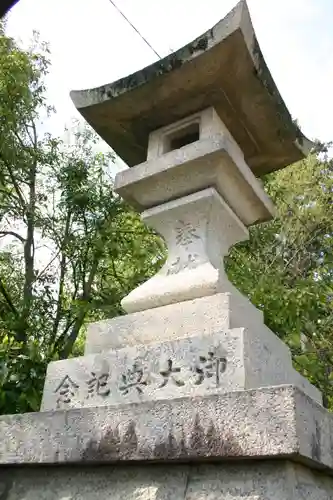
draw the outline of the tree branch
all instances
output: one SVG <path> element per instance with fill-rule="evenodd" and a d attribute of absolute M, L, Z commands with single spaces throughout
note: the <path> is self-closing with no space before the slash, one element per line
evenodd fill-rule
<path fill-rule="evenodd" d="M 31 126 L 33 130 L 34 142 L 34 146 L 36 150 L 38 144 L 38 140 L 36 126 L 34 121 L 32 121 L 32 125 Z"/>
<path fill-rule="evenodd" d="M 59 255 L 61 251 L 62 250 L 58 250 L 58 251 L 48 263 L 36 277 L 35 276 L 34 282 L 38 281 L 46 271 L 53 263 L 57 258 Z M 44 245 L 40 247 L 37 247 L 37 249 L 42 248 L 46 245 Z"/>
<path fill-rule="evenodd" d="M 71 213 L 70 210 L 67 214 L 66 219 L 64 235 L 61 247 L 62 255 L 60 265 L 60 272 L 58 292 L 57 301 L 57 305 L 55 317 L 52 329 L 51 339 L 51 343 L 53 343 L 56 337 L 58 330 L 61 318 L 63 300 L 64 282 L 66 270 L 66 264 L 67 262 L 65 250 L 67 244 L 69 233 L 71 221 Z"/>
<path fill-rule="evenodd" d="M 87 311 L 87 303 L 90 298 L 91 290 L 94 279 L 97 272 L 100 257 L 100 253 L 96 254 L 90 270 L 88 279 L 85 284 L 83 292 L 82 299 L 85 303 L 82 307 L 81 311 L 79 312 L 67 341 L 62 349 L 59 354 L 60 359 L 66 359 L 71 352 L 80 330 L 83 324 Z"/>
<path fill-rule="evenodd" d="M 0 193 L 3 193 L 6 197 L 15 199 L 16 200 L 18 199 L 16 195 L 13 192 L 0 188 Z"/>
<path fill-rule="evenodd" d="M 112 259 L 111 257 L 111 264 L 113 272 L 114 275 L 119 284 L 125 290 L 126 288 L 124 284 L 124 282 L 119 276 L 116 270 L 116 269 L 113 257 Z"/>
<path fill-rule="evenodd" d="M 22 139 L 19 134 L 18 134 L 16 130 L 14 130 L 12 131 L 15 136 L 17 139 L 19 143 L 21 148 L 23 149 L 21 150 L 25 150 L 27 148 L 26 143 L 25 145 Z"/>
<path fill-rule="evenodd" d="M 27 234 L 24 246 L 25 278 L 23 290 L 23 297 L 22 320 L 21 324 L 22 332 L 22 337 L 26 343 L 27 340 L 27 335 L 26 331 L 28 318 L 30 314 L 33 295 L 33 284 L 35 280 L 34 271 L 34 259 L 35 255 L 34 242 L 35 222 L 36 212 L 36 186 L 37 164 L 36 145 L 35 149 L 28 173 L 29 199 L 26 209 L 27 229 Z"/>
<path fill-rule="evenodd" d="M 7 169 L 12 183 L 16 193 L 18 197 L 22 207 L 25 211 L 26 207 L 26 200 L 25 200 L 22 192 L 17 182 L 11 166 L 9 163 L 3 156 L 0 151 L 0 154 L 1 158 L 5 165 Z"/>
<path fill-rule="evenodd" d="M 1 231 L 0 229 L 0 238 L 9 235 L 14 237 L 18 239 L 23 243 L 25 243 L 25 239 L 20 235 L 17 233 L 13 231 Z"/>
<path fill-rule="evenodd" d="M 15 314 L 16 317 L 19 317 L 18 311 L 17 310 L 13 303 L 13 302 L 8 292 L 7 291 L 5 286 L 3 282 L 0 277 L 0 291 L 4 298 L 11 311 Z"/>
<path fill-rule="evenodd" d="M 35 133 L 33 138 L 31 135 L 29 129 L 29 124 L 28 126 L 25 122 L 24 125 L 25 129 L 30 141 L 31 141 L 32 146 L 34 147 L 36 146 Z M 34 132 L 34 129 L 32 125 L 30 125 L 30 127 Z"/>

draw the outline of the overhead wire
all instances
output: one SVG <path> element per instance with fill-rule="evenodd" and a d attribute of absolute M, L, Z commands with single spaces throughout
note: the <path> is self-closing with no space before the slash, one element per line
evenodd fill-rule
<path fill-rule="evenodd" d="M 142 34 L 128 18 L 116 4 L 113 0 L 109 0 L 110 2 L 117 11 L 125 20 L 140 37 L 149 48 L 154 52 L 156 56 L 160 59 L 162 58 L 154 48 Z"/>

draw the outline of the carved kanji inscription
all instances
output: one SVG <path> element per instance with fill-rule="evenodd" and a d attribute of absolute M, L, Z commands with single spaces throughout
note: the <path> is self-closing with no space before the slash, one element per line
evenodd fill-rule
<path fill-rule="evenodd" d="M 137 362 L 135 362 L 130 369 L 127 370 L 121 377 L 122 382 L 119 388 L 120 392 L 124 395 L 127 395 L 130 391 L 135 390 L 138 394 L 142 394 L 144 390 L 145 386 L 147 386 L 147 377 L 144 371 L 142 366 Z"/>
<path fill-rule="evenodd" d="M 57 387 L 55 391 L 57 395 L 57 406 L 58 408 L 62 406 L 63 404 L 67 405 L 67 404 L 71 403 L 72 399 L 75 395 L 79 387 L 79 385 L 74 382 L 69 375 L 66 375 Z"/>
<path fill-rule="evenodd" d="M 213 379 L 218 387 L 220 383 L 220 376 L 226 371 L 227 361 L 226 357 L 216 355 L 213 351 L 209 351 L 206 355 L 199 356 L 198 360 L 194 367 L 195 377 L 195 385 L 201 385 L 205 379 Z"/>
<path fill-rule="evenodd" d="M 168 359 L 165 364 L 166 365 L 162 366 L 159 373 L 163 377 L 163 381 L 162 382 L 159 386 L 159 388 L 165 387 L 167 384 L 172 383 L 177 386 L 184 386 L 185 382 L 181 379 L 179 375 L 181 371 L 180 367 L 174 365 L 174 362 L 170 359 Z"/>

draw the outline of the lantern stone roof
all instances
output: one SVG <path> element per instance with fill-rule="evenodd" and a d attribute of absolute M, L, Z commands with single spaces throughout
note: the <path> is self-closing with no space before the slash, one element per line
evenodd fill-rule
<path fill-rule="evenodd" d="M 90 90 L 72 91 L 71 97 L 76 107 L 86 120 L 96 131 L 130 167 L 146 161 L 148 138 L 151 132 L 212 105 L 242 150 L 246 161 L 255 175 L 259 176 L 280 169 L 305 157 L 313 145 L 302 133 L 292 118 L 278 90 L 264 59 L 255 34 L 246 2 L 243 0 L 223 19 L 211 29 L 184 47 L 145 68 L 117 81 Z"/>

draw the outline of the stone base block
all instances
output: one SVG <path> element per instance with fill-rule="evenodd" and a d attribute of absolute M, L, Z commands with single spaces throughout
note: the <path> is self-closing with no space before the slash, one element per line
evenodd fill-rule
<path fill-rule="evenodd" d="M 263 314 L 234 288 L 233 293 L 221 293 L 206 297 L 190 300 L 155 308 L 89 324 L 87 334 L 85 349 L 85 354 L 96 354 L 111 349 L 117 349 L 138 344 L 149 344 L 158 341 L 162 342 L 187 337 L 202 335 L 208 335 L 221 331 L 241 327 L 260 327 L 263 323 Z"/>
<path fill-rule="evenodd" d="M 285 461 L 272 461 L 258 462 L 252 461 L 245 463 L 194 465 L 147 465 L 143 467 L 131 467 L 117 466 L 78 468 L 65 467 L 55 468 L 25 468 L 0 470 L 0 499 L 5 500 L 155 500 L 267 500 L 332 500 L 333 478 L 300 465 Z"/>
<path fill-rule="evenodd" d="M 293 369 L 289 350 L 285 344 L 268 329 L 263 327 L 254 330 L 241 328 L 222 331 L 209 335 L 189 337 L 166 342 L 134 346 L 92 355 L 50 363 L 47 371 L 42 406 L 42 411 L 62 408 L 66 409 L 75 407 L 113 405 L 128 403 L 139 403 L 151 400 L 201 396 L 274 385 L 293 383 L 302 389 L 314 399 L 321 402 L 321 393 Z"/>
<path fill-rule="evenodd" d="M 0 464 L 4 465 L 84 463 L 136 462 L 149 461 L 191 461 L 257 458 L 263 459 L 275 457 L 285 458 L 333 470 L 333 415 L 292 386 L 281 386 L 270 388 L 201 397 L 172 399 L 121 405 L 47 412 L 0 417 Z"/>

